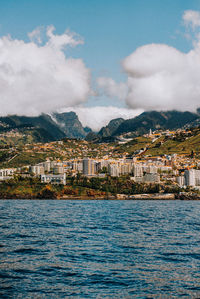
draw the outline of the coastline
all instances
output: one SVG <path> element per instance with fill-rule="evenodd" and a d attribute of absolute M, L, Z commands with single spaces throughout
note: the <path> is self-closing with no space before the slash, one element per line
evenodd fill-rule
<path fill-rule="evenodd" d="M 61 197 L 59 196 L 55 198 L 38 198 L 28 195 L 21 197 L 14 196 L 16 197 L 9 196 L 1 197 L 0 200 L 84 200 L 124 200 L 128 201 L 133 200 L 164 200 L 162 201 L 169 200 L 171 201 L 176 200 L 200 200 L 200 196 L 196 194 L 184 193 L 186 194 L 179 194 L 169 193 L 163 194 L 157 193 L 154 193 L 150 194 L 136 194 L 132 195 L 118 194 L 116 196 L 112 195 L 99 197 L 100 196 L 66 196 L 66 195 Z"/>

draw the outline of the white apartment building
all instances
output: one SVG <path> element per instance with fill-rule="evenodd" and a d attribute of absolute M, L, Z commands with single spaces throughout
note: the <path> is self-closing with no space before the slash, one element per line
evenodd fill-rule
<path fill-rule="evenodd" d="M 158 169 L 157 166 L 151 165 L 147 167 L 146 172 L 150 174 L 157 173 Z"/>
<path fill-rule="evenodd" d="M 83 172 L 83 164 L 82 160 L 73 160 L 72 165 L 72 169 L 75 171 L 79 172 Z"/>
<path fill-rule="evenodd" d="M 14 168 L 9 168 L 7 169 L 0 169 L 0 180 L 4 180 L 9 179 L 15 174 L 13 173 L 17 170 Z"/>
<path fill-rule="evenodd" d="M 38 165 L 34 165 L 36 166 L 31 166 L 29 167 L 29 171 L 36 175 L 37 176 L 44 174 L 45 170 L 44 171 L 44 166 Z"/>
<path fill-rule="evenodd" d="M 110 163 L 108 166 L 108 171 L 111 176 L 118 177 L 120 175 L 120 171 L 119 167 L 117 163 Z"/>
<path fill-rule="evenodd" d="M 51 162 L 49 161 L 45 161 L 47 162 L 42 163 L 43 168 L 44 166 L 44 171 L 49 172 L 51 171 Z"/>
<path fill-rule="evenodd" d="M 143 169 L 142 165 L 136 164 L 135 164 L 133 168 L 134 177 L 143 177 Z"/>
<path fill-rule="evenodd" d="M 184 175 L 185 181 L 185 185 L 187 186 L 191 186 L 195 187 L 196 186 L 200 186 L 200 170 L 192 169 L 188 170 L 185 170 Z"/>
<path fill-rule="evenodd" d="M 47 175 L 45 174 L 41 175 L 41 181 L 42 183 L 46 183 L 61 184 L 66 185 L 66 175 L 65 173 L 63 174 L 57 175 L 47 174 Z"/>
<path fill-rule="evenodd" d="M 160 183 L 160 175 L 156 173 L 146 173 L 143 178 L 143 182 L 146 183 Z"/>
<path fill-rule="evenodd" d="M 62 166 L 55 166 L 53 169 L 53 174 L 63 174 L 64 172 L 64 167 Z"/>
<path fill-rule="evenodd" d="M 96 171 L 95 162 L 94 160 L 88 158 L 84 158 L 86 159 L 83 159 L 83 174 L 87 176 L 94 175 L 95 175 Z"/>
<path fill-rule="evenodd" d="M 176 176 L 176 181 L 180 187 L 184 186 L 185 184 L 185 177 L 183 176 L 178 176 L 177 178 Z"/>
<path fill-rule="evenodd" d="M 126 174 L 130 174 L 132 169 L 132 167 L 131 163 L 121 163 L 120 168 L 120 174 L 125 175 Z"/>

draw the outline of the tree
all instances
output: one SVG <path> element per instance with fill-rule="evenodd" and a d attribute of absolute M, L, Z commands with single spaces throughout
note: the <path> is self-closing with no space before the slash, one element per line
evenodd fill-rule
<path fill-rule="evenodd" d="M 56 199 L 57 197 L 57 193 L 49 188 L 49 186 L 46 186 L 45 188 L 40 191 L 37 195 L 38 198 L 45 199 Z"/>
<path fill-rule="evenodd" d="M 106 173 L 104 174 L 108 173 L 108 171 L 107 167 L 103 166 L 101 170 L 100 169 L 100 173 Z"/>

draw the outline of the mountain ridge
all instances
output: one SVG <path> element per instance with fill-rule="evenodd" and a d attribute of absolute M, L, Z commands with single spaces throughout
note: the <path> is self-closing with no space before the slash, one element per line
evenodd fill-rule
<path fill-rule="evenodd" d="M 179 128 L 183 128 L 185 126 L 189 126 L 195 124 L 197 125 L 200 124 L 200 117 L 199 113 L 195 113 L 186 111 L 182 112 L 180 111 L 173 110 L 169 111 L 146 111 L 137 116 L 136 117 L 121 121 L 119 123 L 115 122 L 115 129 L 113 125 L 111 134 L 108 130 L 109 124 L 114 120 L 111 120 L 107 126 L 102 128 L 98 133 L 91 135 L 91 134 L 86 137 L 86 140 L 93 142 L 111 142 L 119 140 L 120 136 L 126 134 L 131 134 L 130 137 L 136 137 L 141 135 L 146 134 L 151 130 L 174 130 Z"/>
<path fill-rule="evenodd" d="M 42 114 L 34 117 L 28 116 L 9 115 L 4 117 L 0 117 L 0 132 L 1 134 L 10 132 L 14 130 L 17 130 L 22 133 L 31 135 L 33 141 L 40 142 L 44 142 L 60 140 L 66 137 L 69 138 L 84 139 L 90 142 L 96 143 L 107 142 L 113 142 L 121 139 L 119 137 L 127 135 L 133 138 L 148 133 L 150 129 L 153 130 L 172 130 L 192 126 L 200 126 L 200 118 L 199 111 L 196 113 L 186 111 L 182 112 L 174 110 L 171 111 L 147 111 L 133 118 L 127 119 L 119 118 L 113 119 L 105 126 L 101 128 L 99 132 L 95 133 L 88 127 L 84 128 L 77 115 L 75 112 L 53 113 L 52 115 Z"/>

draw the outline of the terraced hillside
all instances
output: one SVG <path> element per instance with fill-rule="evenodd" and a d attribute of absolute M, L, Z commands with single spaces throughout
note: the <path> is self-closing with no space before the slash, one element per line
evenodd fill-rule
<path fill-rule="evenodd" d="M 191 131 L 187 132 L 184 134 L 176 134 L 173 136 L 162 136 L 154 140 L 148 138 L 142 137 L 138 137 L 133 139 L 128 143 L 116 146 L 115 151 L 120 152 L 126 152 L 131 155 L 135 153 L 139 150 L 141 150 L 143 154 L 155 156 L 156 155 L 171 154 L 175 153 L 188 155 L 193 151 L 197 154 L 195 155 L 200 155 L 200 128 L 196 128 Z"/>

